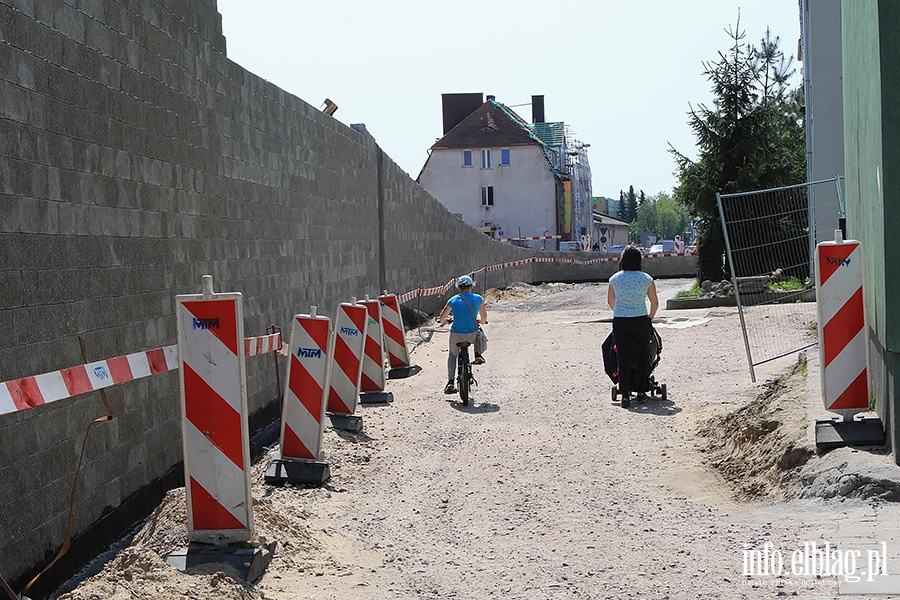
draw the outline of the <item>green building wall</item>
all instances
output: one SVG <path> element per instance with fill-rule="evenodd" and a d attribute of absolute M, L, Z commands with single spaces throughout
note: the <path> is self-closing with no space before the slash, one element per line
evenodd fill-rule
<path fill-rule="evenodd" d="M 843 0 L 842 5 L 843 89 L 846 178 L 846 200 L 848 237 L 862 241 L 866 263 L 865 272 L 866 310 L 870 336 L 870 380 L 877 411 L 884 423 L 896 462 L 900 465 L 900 388 L 896 385 L 895 374 L 900 367 L 900 261 L 895 241 L 900 238 L 896 233 L 900 228 L 900 35 L 900 3 L 895 0 Z"/>

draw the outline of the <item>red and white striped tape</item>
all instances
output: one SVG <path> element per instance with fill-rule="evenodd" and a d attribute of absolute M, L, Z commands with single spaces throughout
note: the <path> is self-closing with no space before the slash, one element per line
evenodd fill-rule
<path fill-rule="evenodd" d="M 557 239 L 561 237 L 560 235 L 546 235 L 544 236 L 518 237 L 498 238 L 498 241 L 506 242 L 507 241 L 527 241 L 542 240 Z"/>
<path fill-rule="evenodd" d="M 331 336 L 331 319 L 321 316 L 295 315 L 291 330 L 290 355 L 287 378 L 289 382 L 284 394 L 281 436 L 281 458 L 316 460 L 320 459 L 326 403 L 326 391 L 328 387 L 328 364 L 331 358 L 329 343 Z"/>
<path fill-rule="evenodd" d="M 94 391 L 129 381 L 172 370 L 178 367 L 177 346 L 173 345 L 165 347 L 76 366 L 57 371 L 6 382 L 0 385 L 0 414 L 24 410 L 59 400 Z"/>
<path fill-rule="evenodd" d="M 867 410 L 869 406 L 869 398 L 867 368 L 868 344 L 864 309 L 863 286 L 863 257 L 860 243 L 853 240 L 819 243 L 816 248 L 817 308 L 823 367 L 821 377 L 823 399 L 826 409 L 846 415 Z"/>
<path fill-rule="evenodd" d="M 262 336 L 245 338 L 244 341 L 244 354 L 246 357 L 255 356 L 272 352 L 278 352 L 283 355 L 288 355 L 289 350 L 286 344 L 282 343 L 282 336 L 280 332 L 275 333 Z"/>
<path fill-rule="evenodd" d="M 0 414 L 20 411 L 153 375 L 178 369 L 177 344 L 161 348 L 135 353 L 76 366 L 56 371 L 0 383 Z M 245 357 L 271 352 L 277 352 L 287 355 L 287 345 L 282 343 L 281 332 L 269 335 L 246 338 L 244 342 Z"/>
<path fill-rule="evenodd" d="M 399 301 L 396 295 L 386 294 L 378 298 L 382 305 L 382 319 L 385 347 L 388 357 L 388 363 L 391 368 L 410 367 L 410 360 L 408 348 L 406 342 Z"/>
<path fill-rule="evenodd" d="M 147 376 L 172 370 L 177 367 L 177 347 L 173 345 L 69 368 L 57 371 L 0 383 L 0 414 L 19 411 Z M 533 263 L 552 263 L 585 265 L 616 261 L 617 257 L 596 258 L 585 261 L 555 257 L 532 257 L 525 259 L 489 266 L 475 272 L 489 272 L 518 267 Z M 268 335 L 248 338 L 244 341 L 245 356 L 254 356 L 270 352 L 277 352 L 288 356 L 288 346 L 282 340 L 280 332 Z M 442 285 L 429 288 L 412 290 L 396 297 L 398 306 L 419 297 L 424 297 L 446 293 L 455 283 L 455 279 Z M 681 256 L 674 253 L 647 254 L 646 258 Z M 697 250 L 688 250 L 682 256 L 697 256 Z"/>
<path fill-rule="evenodd" d="M 367 308 L 368 316 L 360 388 L 360 393 L 383 392 L 386 382 L 384 368 L 384 347 L 382 331 L 382 308 L 380 300 L 376 299 L 359 302 Z"/>
<path fill-rule="evenodd" d="M 357 407 L 368 317 L 367 309 L 360 304 L 340 303 L 335 320 L 335 337 L 330 386 L 327 408 L 328 412 L 347 415 L 354 413 Z"/>
<path fill-rule="evenodd" d="M 249 475 L 249 441 L 245 358 L 241 346 L 243 339 L 243 319 L 240 293 L 228 294 L 176 295 L 176 307 L 181 386 L 182 426 L 189 540 L 198 542 L 224 544 L 249 540 L 253 532 L 252 504 Z"/>
<path fill-rule="evenodd" d="M 514 268 L 533 263 L 544 263 L 573 264 L 583 266 L 594 264 L 619 261 L 619 257 L 613 256 L 585 260 L 557 257 L 534 257 L 490 266 L 480 269 L 473 273 L 492 272 L 508 268 Z M 446 293 L 455 283 L 455 279 L 441 286 L 437 286 L 430 288 L 422 288 L 409 291 L 397 297 L 399 304 L 404 304 L 414 299 Z M 676 253 L 657 253 L 645 255 L 644 259 L 684 256 L 697 256 L 699 252 L 695 249 L 686 251 L 682 254 Z"/>

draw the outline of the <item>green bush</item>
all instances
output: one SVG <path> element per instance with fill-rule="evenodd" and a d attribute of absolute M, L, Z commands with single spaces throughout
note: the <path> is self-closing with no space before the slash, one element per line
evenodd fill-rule
<path fill-rule="evenodd" d="M 676 298 L 697 298 L 700 294 L 702 290 L 696 281 L 689 290 L 685 290 L 677 292 Z"/>
<path fill-rule="evenodd" d="M 771 281 L 767 284 L 770 288 L 783 291 L 801 291 L 807 289 L 807 284 L 796 277 L 793 277 L 784 281 Z"/>

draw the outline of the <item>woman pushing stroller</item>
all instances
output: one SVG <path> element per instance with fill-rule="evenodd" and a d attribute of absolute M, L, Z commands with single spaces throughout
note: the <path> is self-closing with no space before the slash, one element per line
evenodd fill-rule
<path fill-rule="evenodd" d="M 610 278 L 608 290 L 608 305 L 613 311 L 613 320 L 612 331 L 615 341 L 618 364 L 619 382 L 619 391 L 622 395 L 621 407 L 630 407 L 632 393 L 636 393 L 637 402 L 645 401 L 648 390 L 650 361 L 647 350 L 650 343 L 651 333 L 651 322 L 657 312 L 659 303 L 655 283 L 650 275 L 642 271 L 642 255 L 640 250 L 632 244 L 623 249 L 619 263 L 619 271 Z M 633 367 L 635 375 L 634 380 L 622 375 L 629 373 Z M 649 298 L 649 312 L 646 304 Z"/>

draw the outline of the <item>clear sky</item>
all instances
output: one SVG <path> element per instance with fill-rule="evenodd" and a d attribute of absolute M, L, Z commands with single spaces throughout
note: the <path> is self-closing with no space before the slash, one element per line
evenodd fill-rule
<path fill-rule="evenodd" d="M 631 185 L 649 195 L 670 190 L 677 184 L 669 144 L 693 159 L 697 154 L 687 115 L 691 105 L 711 104 L 710 84 L 702 74 L 704 61 L 714 61 L 731 46 L 726 30 L 738 21 L 752 43 L 758 43 L 768 26 L 785 54 L 796 58 L 800 28 L 798 0 L 492 0 L 487 2 L 407 0 L 218 0 L 229 59 L 318 108 L 330 97 L 339 107 L 334 117 L 345 124 L 364 123 L 381 148 L 414 179 L 424 165 L 429 147 L 442 135 L 441 93 L 489 93 L 530 121 L 532 95 L 544 95 L 546 121 L 564 121 L 589 150 L 594 196 L 615 197 Z M 795 60 L 795 86 L 801 83 L 800 64 Z"/>

